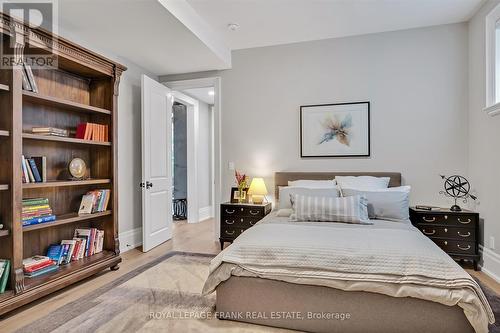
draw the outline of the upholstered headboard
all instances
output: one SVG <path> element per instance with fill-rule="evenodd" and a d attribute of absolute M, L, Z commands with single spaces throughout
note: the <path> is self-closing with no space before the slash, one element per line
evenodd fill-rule
<path fill-rule="evenodd" d="M 401 173 L 393 172 L 275 172 L 275 198 L 278 199 L 279 197 L 279 186 L 288 186 L 288 181 L 298 180 L 302 179 L 313 180 L 333 180 L 337 176 L 364 176 L 385 177 L 389 177 L 390 179 L 389 187 L 394 187 L 401 186 Z"/>

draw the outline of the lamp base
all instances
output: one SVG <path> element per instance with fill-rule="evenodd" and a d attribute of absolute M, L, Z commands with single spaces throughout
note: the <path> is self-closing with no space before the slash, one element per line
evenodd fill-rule
<path fill-rule="evenodd" d="M 455 204 L 456 205 L 454 205 L 449 209 L 452 211 L 456 211 L 454 212 L 458 211 L 462 211 L 461 207 Z"/>
<path fill-rule="evenodd" d="M 264 196 L 262 195 L 252 195 L 252 203 L 257 204 L 262 204 L 264 199 Z"/>

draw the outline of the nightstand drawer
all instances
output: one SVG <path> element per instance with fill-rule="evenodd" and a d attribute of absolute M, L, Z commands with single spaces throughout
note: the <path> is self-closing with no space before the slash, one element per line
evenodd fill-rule
<path fill-rule="evenodd" d="M 446 252 L 450 254 L 469 254 L 473 255 L 476 254 L 475 242 L 459 241 L 455 240 L 451 240 L 437 239 L 430 237 L 438 246 Z"/>
<path fill-rule="evenodd" d="M 261 217 L 261 218 L 265 216 L 265 207 L 259 207 L 251 206 L 253 207 L 234 205 L 230 205 L 232 206 L 224 206 L 223 205 L 221 214 L 224 219 L 227 218 L 231 218 L 235 216 L 250 216 Z"/>
<path fill-rule="evenodd" d="M 471 228 L 475 228 L 475 224 L 477 221 L 476 216 L 472 214 L 468 215 L 463 214 L 457 215 L 437 214 L 428 213 L 424 214 L 417 214 L 417 224 L 441 224 L 453 226 L 457 226 Z"/>
<path fill-rule="evenodd" d="M 227 239 L 233 239 L 237 238 L 240 234 L 244 232 L 247 229 L 242 228 L 232 227 L 224 227 L 222 228 L 221 229 L 221 237 Z"/>
<path fill-rule="evenodd" d="M 260 219 L 260 216 L 259 218 L 244 216 L 226 216 L 222 218 L 222 221 L 221 226 L 235 227 L 242 228 L 248 228 L 256 224 Z"/>
<path fill-rule="evenodd" d="M 447 227 L 427 225 L 423 223 L 418 223 L 417 228 L 425 235 L 431 237 L 444 238 L 467 241 L 476 241 L 476 236 L 475 229 L 454 227 Z"/>

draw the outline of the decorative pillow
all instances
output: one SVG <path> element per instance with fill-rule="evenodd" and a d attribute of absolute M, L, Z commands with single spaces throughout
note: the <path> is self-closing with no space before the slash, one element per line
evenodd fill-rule
<path fill-rule="evenodd" d="M 310 188 L 291 186 L 286 187 L 279 187 L 279 209 L 291 209 L 292 205 L 290 199 L 290 195 L 297 194 L 313 196 L 338 197 L 339 195 L 338 189 L 336 187 L 328 188 Z"/>
<path fill-rule="evenodd" d="M 289 208 L 285 208 L 287 209 L 279 209 L 276 214 L 277 217 L 290 217 L 292 215 L 293 211 L 293 209 Z"/>
<path fill-rule="evenodd" d="M 360 190 L 344 188 L 342 191 L 345 197 L 362 195 L 365 196 L 368 202 L 368 213 L 370 218 L 398 221 L 402 221 L 406 222 L 409 221 L 409 200 L 410 186 L 404 186 L 400 187 L 395 187 L 386 189 L 369 191 L 360 191 Z"/>
<path fill-rule="evenodd" d="M 337 185 L 342 189 L 344 188 L 348 188 L 362 190 L 371 190 L 384 189 L 388 187 L 390 181 L 390 177 L 384 177 L 362 176 L 336 176 L 335 179 L 337 181 Z"/>
<path fill-rule="evenodd" d="M 288 186 L 295 186 L 307 188 L 331 188 L 336 187 L 336 183 L 337 184 L 335 180 L 297 180 L 293 181 L 288 181 Z"/>
<path fill-rule="evenodd" d="M 293 213 L 290 217 L 290 221 L 310 221 L 333 222 L 343 222 L 355 224 L 374 224 L 369 220 L 367 208 L 367 200 L 363 196 L 337 197 L 306 196 L 299 194 L 294 194 L 292 197 Z"/>

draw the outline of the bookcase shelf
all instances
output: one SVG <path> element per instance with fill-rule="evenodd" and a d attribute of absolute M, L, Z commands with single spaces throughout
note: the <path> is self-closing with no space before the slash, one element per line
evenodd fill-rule
<path fill-rule="evenodd" d="M 10 236 L 8 235 L 10 234 L 9 230 L 0 230 L 0 237 Z"/>
<path fill-rule="evenodd" d="M 23 227 L 23 232 L 28 232 L 30 231 L 42 229 L 54 227 L 66 224 L 74 223 L 87 220 L 94 219 L 105 216 L 111 215 L 113 211 L 109 210 L 102 212 L 96 213 L 83 215 L 79 215 L 75 213 L 66 214 L 57 216 L 56 220 L 53 222 L 44 223 Z"/>
<path fill-rule="evenodd" d="M 105 109 L 74 102 L 50 96 L 40 94 L 29 91 L 23 91 L 23 100 L 35 103 L 42 105 L 46 105 L 58 107 L 65 110 L 72 111 L 91 113 L 96 113 L 100 114 L 111 115 L 111 111 Z"/>
<path fill-rule="evenodd" d="M 39 183 L 23 183 L 23 189 L 47 188 L 61 187 L 80 186 L 96 185 L 103 184 L 107 184 L 111 183 L 111 179 L 90 179 L 86 180 L 81 180 L 55 181 L 51 181 Z"/>
<path fill-rule="evenodd" d="M 111 142 L 104 142 L 85 140 L 67 137 L 63 137 L 46 135 L 42 135 L 27 133 L 23 133 L 22 135 L 23 139 L 33 140 L 48 141 L 61 142 L 65 143 L 80 144 L 90 145 L 103 146 L 111 146 Z"/>
<path fill-rule="evenodd" d="M 28 291 L 33 288 L 40 287 L 45 284 L 51 283 L 51 282 L 70 277 L 70 276 L 85 270 L 94 268 L 95 269 L 102 270 L 103 269 L 98 267 L 109 261 L 113 261 L 116 257 L 114 252 L 104 250 L 104 251 L 82 259 L 60 266 L 58 270 L 47 274 L 32 278 L 25 278 L 25 290 Z"/>
<path fill-rule="evenodd" d="M 118 150 L 117 134 L 118 109 L 117 105 L 120 77 L 126 67 L 65 39 L 58 38 L 51 51 L 58 56 L 57 67 L 43 68 L 0 67 L 0 154 L 0 217 L 7 231 L 0 231 L 0 235 L 7 232 L 7 236 L 0 239 L 0 258 L 11 261 L 11 271 L 7 287 L 8 292 L 0 295 L 0 316 L 23 305 L 98 273 L 106 268 L 117 269 L 121 261 L 118 234 L 117 154 Z M 75 228 L 98 228 L 104 232 L 103 252 L 62 266 L 56 271 L 32 279 L 25 276 L 23 270 L 23 259 L 38 255 L 46 255 L 49 246 L 73 238 Z M 48 136 L 31 133 L 34 127 L 55 127 L 74 132 L 79 124 L 98 124 L 108 126 L 109 142 L 90 141 L 68 137 Z M 47 199 L 51 208 L 57 214 L 56 221 L 22 228 L 22 199 L 37 198 Z M 79 216 L 77 213 L 83 194 L 96 189 L 110 190 L 108 210 L 100 213 Z M 44 161 L 41 171 L 49 181 L 44 183 L 23 183 L 22 157 Z M 67 167 L 69 162 L 76 156 L 84 160 L 92 180 L 70 181 Z M 49 43 L 58 37 L 34 27 L 25 25 L 19 30 L 35 39 Z M 9 35 L 11 19 L 8 15 L 0 12 L 0 32 L 3 43 L 13 43 Z M 37 86 L 37 93 L 21 89 L 27 71 L 31 87 Z"/>

